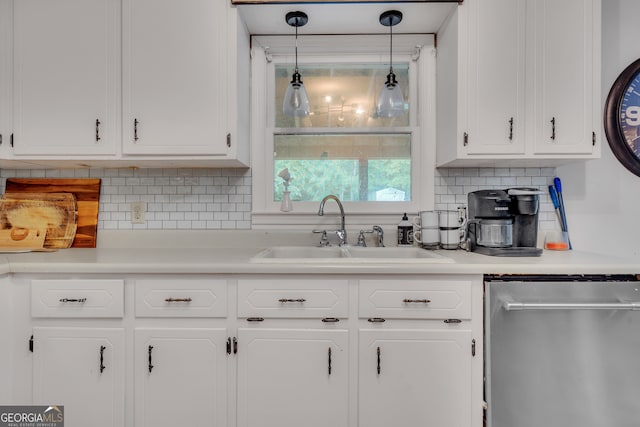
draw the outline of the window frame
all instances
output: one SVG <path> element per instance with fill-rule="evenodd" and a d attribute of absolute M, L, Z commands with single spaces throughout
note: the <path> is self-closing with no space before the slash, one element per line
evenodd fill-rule
<path fill-rule="evenodd" d="M 319 202 L 309 202 L 293 201 L 293 210 L 289 212 L 280 212 L 280 201 L 273 201 L 273 159 L 275 134 L 290 133 L 298 134 L 315 133 L 353 134 L 376 133 L 411 134 L 411 200 L 402 202 L 348 201 L 343 202 L 349 225 L 396 224 L 404 211 L 409 213 L 434 209 L 435 139 L 435 50 L 432 37 L 421 49 L 397 53 L 394 45 L 394 63 L 409 62 L 410 98 L 411 102 L 409 126 L 364 128 L 275 128 L 275 108 L 273 104 L 275 85 L 275 65 L 284 63 L 291 64 L 294 60 L 293 54 L 276 55 L 256 44 L 252 47 L 252 113 L 251 130 L 252 174 L 252 228 L 273 228 L 298 226 L 305 228 L 326 222 L 332 225 L 335 220 L 331 215 L 322 218 L 317 216 Z M 387 45 L 381 45 L 380 52 L 355 55 L 345 53 L 344 46 L 348 46 L 353 36 L 346 36 L 337 44 L 334 35 L 326 47 L 341 46 L 341 51 L 334 54 L 328 53 L 303 55 L 299 49 L 298 64 L 309 64 L 325 62 L 342 63 L 388 63 Z"/>

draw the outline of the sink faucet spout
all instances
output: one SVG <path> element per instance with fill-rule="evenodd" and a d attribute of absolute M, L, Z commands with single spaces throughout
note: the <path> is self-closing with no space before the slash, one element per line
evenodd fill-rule
<path fill-rule="evenodd" d="M 345 214 L 343 206 L 339 198 L 334 195 L 327 195 L 321 200 L 318 212 L 319 217 L 324 215 L 324 209 L 325 203 L 329 200 L 334 200 L 337 204 L 340 210 L 341 220 L 340 230 L 336 231 L 340 239 L 340 244 L 343 245 L 346 243 L 347 235 L 346 237 L 345 218 Z"/>

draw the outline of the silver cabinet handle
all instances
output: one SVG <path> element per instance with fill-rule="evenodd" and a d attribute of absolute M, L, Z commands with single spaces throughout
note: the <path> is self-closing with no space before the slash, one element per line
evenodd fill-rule
<path fill-rule="evenodd" d="M 165 300 L 164 301 L 169 303 L 174 302 L 192 302 L 192 298 L 189 297 L 185 298 L 176 298 L 168 297 L 170 298 L 165 298 Z"/>
<path fill-rule="evenodd" d="M 403 299 L 403 302 L 406 303 L 420 303 L 427 304 L 431 302 L 431 300 L 425 299 Z"/>
<path fill-rule="evenodd" d="M 533 303 L 511 302 L 503 302 L 503 306 L 506 311 L 531 310 L 640 310 L 640 302 L 618 303 Z"/>
<path fill-rule="evenodd" d="M 58 302 L 65 303 L 85 303 L 87 300 L 87 298 L 62 298 L 58 300 L 60 301 Z"/>
<path fill-rule="evenodd" d="M 284 298 L 277 300 L 281 303 L 302 303 L 306 302 L 306 299 L 302 298 L 296 299 L 287 299 Z"/>

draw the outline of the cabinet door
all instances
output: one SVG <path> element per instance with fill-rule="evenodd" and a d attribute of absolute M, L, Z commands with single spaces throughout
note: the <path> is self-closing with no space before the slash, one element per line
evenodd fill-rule
<path fill-rule="evenodd" d="M 54 328 L 40 327 L 33 330 L 34 342 L 33 367 L 33 403 L 40 405 L 64 405 L 66 427 L 120 427 L 124 425 L 124 334 L 121 328 Z"/>
<path fill-rule="evenodd" d="M 191 426 L 226 427 L 227 395 L 227 376 L 226 329 L 152 329 L 140 328 L 135 330 L 135 401 L 135 427 L 160 427 Z"/>
<path fill-rule="evenodd" d="M 178 155 L 199 154 L 225 155 L 227 151 L 226 109 L 227 89 L 226 75 L 227 23 L 228 2 L 205 0 L 124 0 L 123 21 L 123 63 L 124 107 L 123 122 L 123 152 L 127 154 L 174 154 Z"/>
<path fill-rule="evenodd" d="M 448 426 L 467 427 L 472 425 L 471 414 L 471 342 L 471 332 L 467 330 L 448 331 L 424 330 L 361 330 L 359 338 L 359 427 L 415 426 Z"/>
<path fill-rule="evenodd" d="M 302 425 L 306 427 L 348 427 L 348 336 L 346 330 L 341 330 L 239 329 L 238 334 L 239 345 L 238 354 L 238 427 L 261 427 L 265 426 L 298 427 Z"/>
<path fill-rule="evenodd" d="M 82 155 L 113 154 L 117 135 L 117 97 L 120 63 L 118 59 L 119 46 L 118 17 L 120 3 L 116 0 L 22 0 L 13 2 L 14 12 L 14 153 L 25 155 Z"/>
<path fill-rule="evenodd" d="M 524 0 L 483 0 L 469 3 L 469 37 L 468 102 L 469 116 L 467 150 L 467 154 L 523 154 L 525 149 L 525 6 Z"/>
<path fill-rule="evenodd" d="M 2 142 L 7 141 L 11 132 L 12 125 L 11 116 L 12 103 L 11 76 L 11 47 L 11 30 L 12 26 L 11 17 L 11 4 L 10 0 L 0 0 L 0 153 L 4 153 L 8 144 L 1 144 Z"/>
<path fill-rule="evenodd" d="M 594 36 L 599 34 L 599 22 L 594 21 L 594 9 L 599 0 L 530 0 L 535 21 L 535 104 L 535 154 L 590 154 L 593 150 L 592 133 L 594 129 L 594 102 L 599 102 L 599 97 L 595 99 L 594 87 L 597 83 L 594 79 Z"/>

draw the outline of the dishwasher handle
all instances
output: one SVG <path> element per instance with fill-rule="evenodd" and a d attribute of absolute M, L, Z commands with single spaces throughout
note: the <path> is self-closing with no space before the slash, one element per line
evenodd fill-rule
<path fill-rule="evenodd" d="M 636 310 L 640 310 L 640 302 L 603 303 L 556 303 L 552 302 L 546 303 L 530 303 L 506 301 L 502 301 L 503 308 L 507 311 L 538 310 L 626 310 L 631 311 Z"/>

